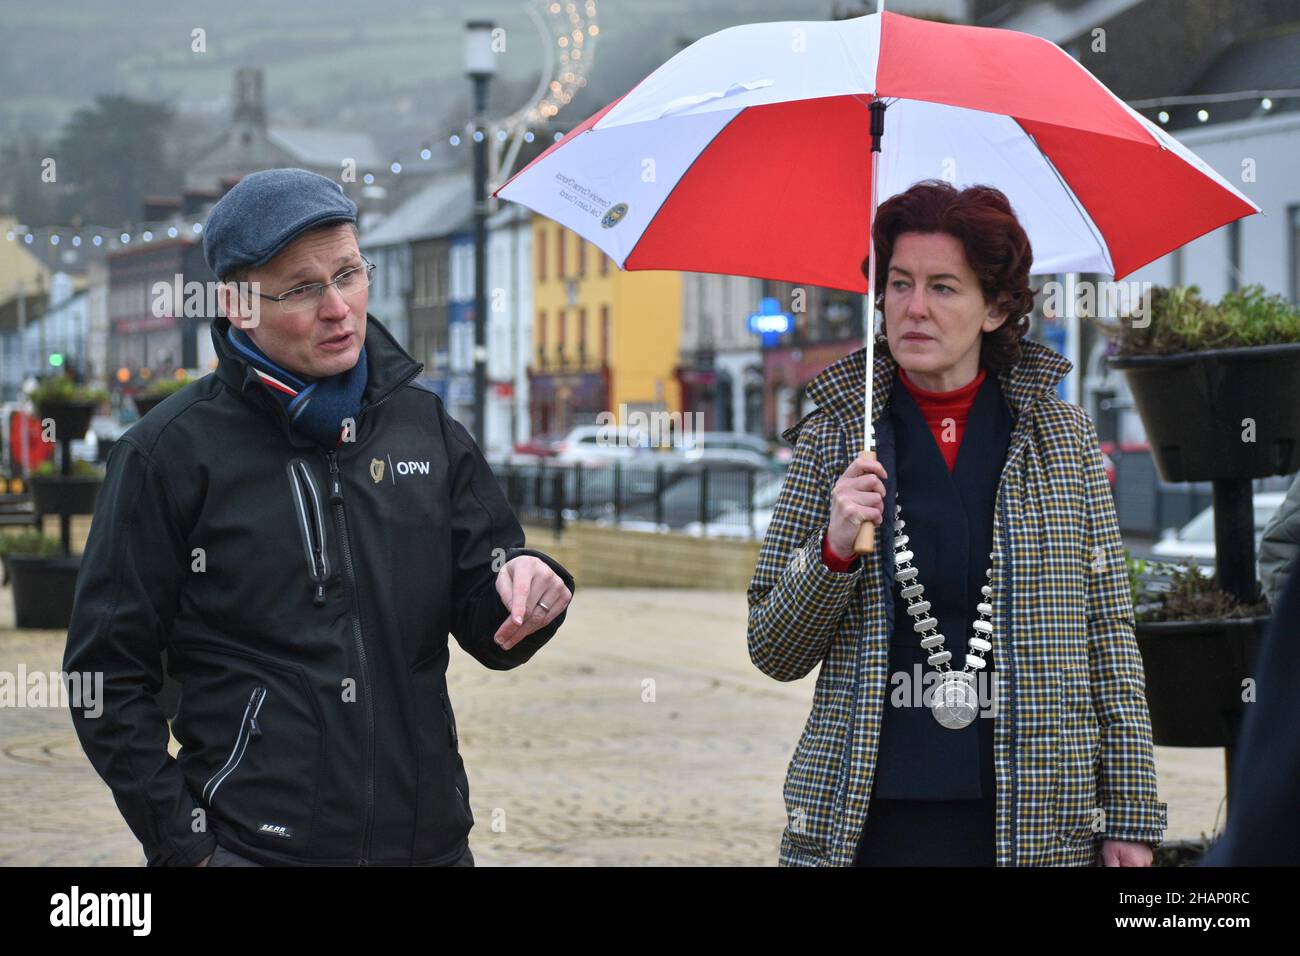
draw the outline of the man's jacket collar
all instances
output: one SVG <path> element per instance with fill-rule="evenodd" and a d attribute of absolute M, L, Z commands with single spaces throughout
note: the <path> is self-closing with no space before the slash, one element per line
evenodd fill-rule
<path fill-rule="evenodd" d="M 1021 340 L 1021 360 L 1014 366 L 997 374 L 998 382 L 1014 417 L 1019 420 L 1040 399 L 1052 391 L 1073 366 L 1070 361 L 1046 346 L 1026 338 Z M 865 347 L 835 361 L 812 379 L 806 390 L 816 407 L 824 408 L 844 425 L 850 435 L 861 437 L 863 424 Z M 877 423 L 886 410 L 898 367 L 896 360 L 882 347 L 883 337 L 876 343 L 874 363 L 872 421 Z M 799 432 L 807 418 L 805 417 L 785 431 L 782 436 L 791 446 L 796 445 Z"/>
<path fill-rule="evenodd" d="M 362 396 L 362 407 L 375 404 L 420 373 L 424 367 L 407 353 L 380 322 L 368 313 L 365 344 L 368 366 L 368 381 Z M 254 385 L 260 386 L 260 379 L 247 361 L 231 348 L 226 336 L 231 323 L 227 317 L 219 316 L 211 323 L 210 332 L 218 359 L 217 376 L 238 393 L 244 393 Z"/>

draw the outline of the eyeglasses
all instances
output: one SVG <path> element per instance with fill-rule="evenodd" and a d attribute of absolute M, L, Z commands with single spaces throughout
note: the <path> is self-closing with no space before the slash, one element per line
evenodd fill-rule
<path fill-rule="evenodd" d="M 302 285 L 275 296 L 259 293 L 253 293 L 263 298 L 279 303 L 282 311 L 286 313 L 294 313 L 316 308 L 324 297 L 326 287 L 334 286 L 343 297 L 356 294 L 369 286 L 376 266 L 363 255 L 363 266 L 351 268 L 341 273 L 328 283 L 311 283 Z"/>

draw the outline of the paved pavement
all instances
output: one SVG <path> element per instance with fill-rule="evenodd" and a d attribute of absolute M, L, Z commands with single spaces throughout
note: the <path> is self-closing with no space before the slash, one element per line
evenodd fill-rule
<path fill-rule="evenodd" d="M 528 665 L 510 672 L 490 672 L 456 649 L 449 678 L 477 823 L 470 840 L 478 865 L 773 865 L 783 823 L 781 782 L 812 697 L 813 678 L 785 685 L 767 678 L 750 665 L 745 645 L 746 610 L 744 593 L 679 590 L 588 589 L 581 592 L 560 634 Z M 53 709 L 0 708 L 0 865 L 139 865 L 143 854 L 81 750 L 66 711 Z M 1162 799 L 1169 803 L 1170 840 L 1212 832 L 1224 790 L 1222 750 L 1156 748 Z M 65 635 L 57 631 L 21 631 L 0 628 L 0 671 L 59 669 Z M 13 622 L 9 591 L 0 589 L 0 624 Z"/>

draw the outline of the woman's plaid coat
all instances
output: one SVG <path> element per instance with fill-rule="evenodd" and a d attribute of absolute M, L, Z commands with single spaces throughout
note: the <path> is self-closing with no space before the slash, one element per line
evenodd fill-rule
<path fill-rule="evenodd" d="M 1071 367 L 1071 362 L 1041 344 L 1024 340 L 1021 361 L 998 378 L 1015 421 L 996 500 L 993 530 L 994 654 L 1000 662 L 995 739 L 997 865 L 1092 865 L 1103 839 L 1160 843 L 1166 824 L 1166 805 L 1157 799 L 1151 735 L 1123 546 L 1094 426 L 1083 410 L 1056 397 L 1055 386 Z M 810 716 L 791 760 L 783 792 L 788 816 L 779 859 L 783 865 L 850 865 L 866 819 L 887 684 L 888 636 L 892 627 L 894 470 L 892 442 L 876 449 L 887 473 L 884 523 L 877 530 L 877 549 L 844 574 L 831 571 L 820 561 L 821 541 L 829 519 L 830 490 L 863 445 L 864 348 L 830 365 L 807 386 L 817 407 L 783 435 L 796 449 L 748 591 L 750 659 L 766 674 L 783 682 L 802 678 L 820 665 Z M 879 436 L 897 366 L 881 341 L 876 350 L 873 381 L 873 427 Z"/>

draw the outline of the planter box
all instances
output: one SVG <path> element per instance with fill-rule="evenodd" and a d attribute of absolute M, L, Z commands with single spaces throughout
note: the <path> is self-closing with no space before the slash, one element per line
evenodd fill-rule
<path fill-rule="evenodd" d="M 93 514 L 97 497 L 104 480 L 101 476 L 55 476 L 33 476 L 31 480 L 32 497 L 36 513 L 41 515 L 52 514 L 85 515 Z"/>
<path fill-rule="evenodd" d="M 82 439 L 89 430 L 92 419 L 98 407 L 97 402 L 77 402 L 73 403 L 47 402 L 36 409 L 38 421 L 50 417 L 55 423 L 55 441 L 74 441 Z"/>
<path fill-rule="evenodd" d="M 134 396 L 133 401 L 141 418 L 163 401 L 170 396 L 150 397 Z"/>
<path fill-rule="evenodd" d="M 13 554 L 8 556 L 7 561 L 13 584 L 13 598 L 15 614 L 15 627 L 66 630 L 69 626 L 81 556 L 61 557 L 42 557 Z"/>
<path fill-rule="evenodd" d="M 1162 867 L 1189 867 L 1198 865 L 1213 844 L 1209 840 L 1197 839 L 1186 839 L 1166 842 L 1156 849 L 1152 865 Z"/>
<path fill-rule="evenodd" d="M 1124 371 L 1161 477 L 1172 482 L 1249 479 L 1293 473 L 1300 468 L 1300 343 L 1164 355 L 1109 357 L 1111 367 Z M 1254 442 L 1243 442 L 1243 418 L 1255 420 Z"/>
<path fill-rule="evenodd" d="M 1256 650 L 1271 617 L 1266 616 L 1251 618 L 1179 622 L 1137 622 L 1136 635 L 1145 670 L 1146 690 L 1154 743 L 1161 746 L 1196 747 L 1229 747 L 1234 745 L 1245 705 L 1242 700 L 1244 678 L 1256 676 L 1253 669 Z"/>

